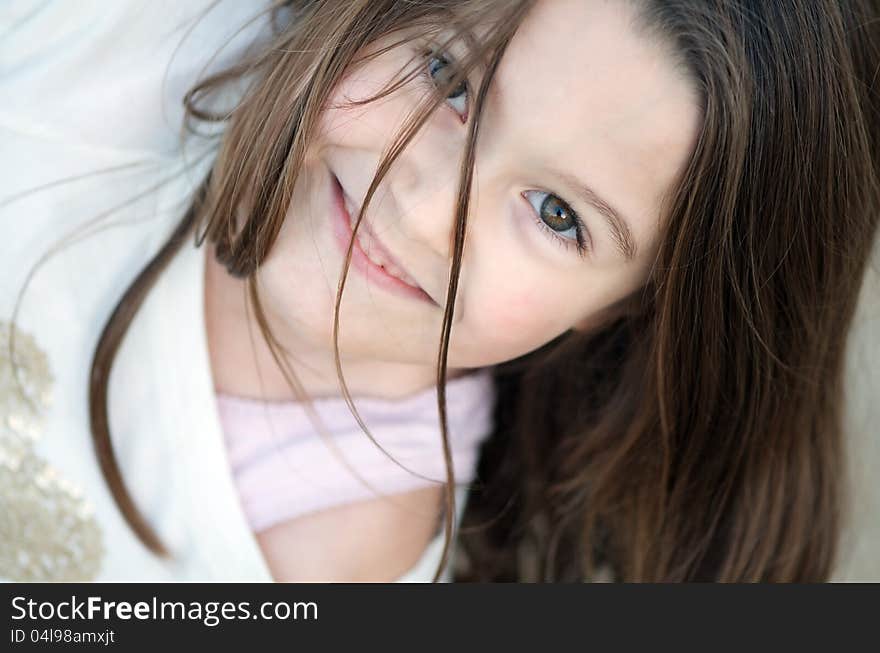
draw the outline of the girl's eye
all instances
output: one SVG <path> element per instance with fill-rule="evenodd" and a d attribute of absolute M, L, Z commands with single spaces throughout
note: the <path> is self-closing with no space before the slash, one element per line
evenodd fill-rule
<path fill-rule="evenodd" d="M 558 196 L 542 191 L 524 191 L 523 195 L 533 208 L 537 216 L 536 223 L 540 228 L 548 232 L 552 238 L 567 248 L 575 247 L 577 254 L 584 259 L 588 252 L 588 245 L 586 237 L 588 233 L 582 221 L 574 211 Z M 572 235 L 569 237 L 563 237 L 567 233 Z"/>
<path fill-rule="evenodd" d="M 455 76 L 456 68 L 447 55 L 427 53 L 427 64 L 425 73 L 432 86 L 436 89 L 445 86 Z M 468 96 L 468 87 L 467 82 L 463 80 L 460 84 L 453 89 L 446 97 L 448 103 L 456 112 L 463 122 L 467 122 Z"/>

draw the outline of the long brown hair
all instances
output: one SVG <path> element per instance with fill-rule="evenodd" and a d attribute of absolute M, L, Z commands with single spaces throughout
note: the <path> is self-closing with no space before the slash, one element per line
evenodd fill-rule
<path fill-rule="evenodd" d="M 462 557 L 456 580 L 584 580 L 603 563 L 624 581 L 742 580 L 811 581 L 827 579 L 833 568 L 845 505 L 841 415 L 843 352 L 880 211 L 880 110 L 875 79 L 880 59 L 880 14 L 871 0 L 763 2 L 739 0 L 638 1 L 640 28 L 667 44 L 702 95 L 703 123 L 692 157 L 664 207 L 664 230 L 655 264 L 644 287 L 624 300 L 588 333 L 569 331 L 528 355 L 495 366 L 496 422 L 482 450 L 478 471 L 458 536 Z M 186 97 L 188 120 L 226 123 L 215 164 L 171 239 L 134 281 L 109 319 L 95 352 L 90 385 L 91 426 L 103 473 L 127 521 L 153 552 L 166 552 L 128 493 L 112 453 L 107 416 L 107 385 L 114 355 L 139 305 L 172 256 L 187 239 L 210 240 L 230 274 L 246 279 L 259 327 L 294 393 L 303 394 L 262 310 L 254 275 L 274 245 L 322 108 L 342 75 L 363 60 L 366 46 L 406 28 L 431 32 L 440 22 L 457 34 L 482 33 L 455 76 L 405 124 L 369 189 L 357 223 L 394 160 L 433 111 L 479 60 L 487 63 L 462 157 L 451 270 L 437 364 L 438 402 L 447 468 L 446 515 L 454 514 L 453 474 L 447 432 L 445 399 L 446 359 L 466 226 L 481 106 L 505 48 L 533 3 L 527 0 L 358 1 L 341 3 L 299 0 L 272 8 L 276 35 L 232 68 L 199 82 Z M 217 92 L 246 81 L 240 101 L 226 112 L 206 108 Z M 345 399 L 355 410 L 342 376 L 337 338 L 342 275 L 334 316 L 334 354 Z M 453 541 L 453 520 L 446 519 L 446 543 L 435 580 L 440 577 Z M 377 98 L 408 81 L 410 69 Z"/>

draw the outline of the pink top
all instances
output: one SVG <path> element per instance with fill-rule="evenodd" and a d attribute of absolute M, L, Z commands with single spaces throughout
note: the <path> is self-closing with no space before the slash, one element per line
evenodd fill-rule
<path fill-rule="evenodd" d="M 363 432 L 342 397 L 313 399 L 312 403 L 337 450 L 335 453 L 315 427 L 306 408 L 299 402 L 266 402 L 216 393 L 216 398 L 228 455 L 242 505 L 253 530 L 259 532 L 281 522 L 306 513 L 387 494 L 393 494 L 445 482 L 446 476 L 435 386 L 400 400 L 353 397 L 354 405 L 371 434 L 405 469 L 386 456 Z M 449 438 L 457 486 L 474 479 L 479 446 L 491 431 L 494 388 L 488 367 L 447 381 L 446 394 Z M 342 462 L 341 455 L 364 480 L 360 479 Z"/>

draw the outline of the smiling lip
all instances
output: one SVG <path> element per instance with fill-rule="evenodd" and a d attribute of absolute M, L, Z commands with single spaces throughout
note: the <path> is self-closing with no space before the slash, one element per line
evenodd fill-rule
<path fill-rule="evenodd" d="M 372 262 L 362 249 L 356 238 L 352 253 L 351 266 L 363 274 L 368 280 L 393 294 L 400 296 L 427 302 L 436 305 L 433 299 L 421 288 L 413 286 L 390 274 L 381 267 Z M 334 209 L 333 229 L 342 254 L 345 255 L 353 235 L 350 214 L 346 208 L 342 188 L 336 176 L 331 173 L 331 203 Z M 402 270 L 404 270 L 379 242 L 372 232 L 368 232 L 370 236 L 372 245 L 377 247 L 387 259 Z M 362 221 L 359 229 L 366 230 L 366 222 Z"/>

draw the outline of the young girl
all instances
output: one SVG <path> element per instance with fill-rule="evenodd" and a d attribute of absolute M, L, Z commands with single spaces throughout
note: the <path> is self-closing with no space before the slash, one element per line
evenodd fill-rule
<path fill-rule="evenodd" d="M 869 364 L 873 276 L 868 274 L 880 207 L 880 12 L 872 0 L 764 2 L 738 0 L 302 1 L 275 3 L 253 18 L 250 3 L 221 3 L 183 16 L 177 4 L 42 6 L 14 2 L 4 18 L 3 204 L 3 305 L 2 576 L 13 579 L 264 580 L 808 581 L 880 578 L 880 490 L 866 473 L 880 458 L 870 399 L 879 386 Z M 194 134 L 180 149 L 166 125 L 183 122 Z"/>

